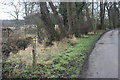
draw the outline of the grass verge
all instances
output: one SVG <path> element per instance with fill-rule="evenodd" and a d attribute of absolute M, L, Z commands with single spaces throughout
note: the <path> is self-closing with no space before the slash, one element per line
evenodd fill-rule
<path fill-rule="evenodd" d="M 88 56 L 96 40 L 98 40 L 98 39 L 102 33 L 98 33 L 100 34 L 88 35 L 86 36 L 88 37 L 80 38 L 76 41 L 78 42 L 69 45 L 67 50 L 61 54 L 60 54 L 56 56 L 52 56 L 50 60 L 48 60 L 46 65 L 44 64 L 45 65 L 39 64 L 35 64 L 37 65 L 33 67 L 29 65 L 30 66 L 27 66 L 23 63 L 20 64 L 19 62 L 18 64 L 16 63 L 4 62 L 3 65 L 4 68 L 3 69 L 4 77 L 9 78 L 46 78 L 44 77 L 49 78 L 78 78 L 79 75 L 86 59 Z"/>

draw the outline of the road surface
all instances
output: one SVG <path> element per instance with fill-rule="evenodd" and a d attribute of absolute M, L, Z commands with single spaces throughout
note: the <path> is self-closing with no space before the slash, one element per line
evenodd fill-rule
<path fill-rule="evenodd" d="M 90 56 L 89 57 L 87 65 L 85 65 L 85 68 L 80 76 L 80 78 L 118 78 L 118 30 L 114 30 L 110 31 L 104 34 L 101 38 L 96 44 L 95 47 L 92 52 Z"/>

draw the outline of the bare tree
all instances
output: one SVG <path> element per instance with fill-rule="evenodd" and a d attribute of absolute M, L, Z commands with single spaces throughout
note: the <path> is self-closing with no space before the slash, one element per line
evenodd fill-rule
<path fill-rule="evenodd" d="M 119 3 L 113 2 L 115 3 L 110 2 L 108 3 L 106 3 L 106 7 L 108 12 L 109 26 L 111 29 L 118 27 L 119 23 Z M 118 4 L 118 8 L 117 6 Z"/>
<path fill-rule="evenodd" d="M 49 1 L 49 4 L 53 12 L 56 19 L 57 23 L 59 26 L 61 32 L 60 35 L 61 33 L 61 38 L 64 38 L 66 35 L 63 22 L 58 13 L 56 10 L 56 8 L 51 1 L 50 3 Z"/>
<path fill-rule="evenodd" d="M 72 18 L 71 17 L 72 21 L 72 34 L 73 34 L 77 37 L 81 36 L 80 35 L 79 31 L 80 29 L 79 25 L 77 24 L 78 20 L 78 17 L 76 16 L 78 16 L 76 11 L 77 11 L 76 3 L 74 1 L 73 3 L 72 1 L 71 6 L 72 16 L 71 14 Z"/>
<path fill-rule="evenodd" d="M 110 10 L 113 4 L 110 2 L 106 4 L 106 7 L 108 14 L 109 26 L 109 28 L 112 28 L 111 20 L 110 15 Z"/>
<path fill-rule="evenodd" d="M 87 18 L 90 25 L 91 27 L 92 25 L 92 21 L 90 15 L 90 13 L 88 12 L 90 12 L 88 8 L 88 4 L 86 3 L 85 2 L 85 6 L 86 14 Z"/>
<path fill-rule="evenodd" d="M 5 12 L 6 13 L 10 14 L 11 16 L 15 18 L 16 22 L 16 29 L 20 28 L 19 27 L 19 19 L 21 15 L 21 13 L 23 10 L 23 8 L 21 8 L 21 4 L 20 0 L 17 2 L 13 2 L 15 1 L 8 3 L 3 3 L 3 4 L 8 6 L 13 7 L 14 10 L 13 11 Z"/>
<path fill-rule="evenodd" d="M 101 29 L 105 28 L 104 27 L 104 23 L 105 11 L 105 4 L 107 3 L 100 2 L 100 17 Z"/>
<path fill-rule="evenodd" d="M 47 32 L 48 40 L 50 43 L 54 40 L 59 40 L 59 36 L 56 31 L 55 32 L 54 26 L 50 18 L 49 12 L 47 6 L 46 2 L 42 2 L 38 3 L 40 4 L 41 18 L 44 24 L 44 27 Z"/>
<path fill-rule="evenodd" d="M 71 10 L 71 6 L 69 2 L 66 3 L 67 12 L 67 16 L 69 29 L 68 30 L 70 31 L 68 31 L 70 35 L 72 34 L 71 30 L 72 32 L 72 21 Z"/>

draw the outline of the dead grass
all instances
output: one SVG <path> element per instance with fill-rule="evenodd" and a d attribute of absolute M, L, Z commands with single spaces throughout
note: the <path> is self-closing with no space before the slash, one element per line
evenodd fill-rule
<path fill-rule="evenodd" d="M 43 44 L 38 44 L 35 46 L 37 46 L 36 50 L 37 56 L 36 54 L 37 59 L 37 63 L 40 64 L 47 64 L 47 61 L 53 57 L 51 56 L 55 56 L 61 54 L 66 51 L 69 45 L 69 44 L 74 43 L 78 40 L 74 37 L 71 39 L 66 39 L 68 38 L 61 40 L 63 41 L 55 42 L 54 41 L 54 45 L 51 47 L 49 47 L 45 48 Z M 25 63 L 27 65 L 31 65 L 32 63 L 32 45 L 29 46 L 29 47 L 24 50 L 20 50 L 17 54 L 13 54 L 6 60 L 8 61 L 18 63 Z"/>
<path fill-rule="evenodd" d="M 43 44 L 39 44 L 35 45 L 37 46 L 36 50 L 37 56 L 36 54 L 37 59 L 37 63 L 40 64 L 46 64 L 48 60 L 49 61 L 52 57 L 52 56 L 56 56 L 60 54 L 61 54 L 67 50 L 69 45 L 72 43 L 76 43 L 78 39 L 74 38 L 76 37 L 71 37 L 73 38 L 71 39 L 66 38 L 58 42 L 54 42 L 54 45 L 50 47 L 45 48 Z M 29 46 L 29 47 L 24 50 L 20 50 L 17 54 L 13 54 L 6 60 L 12 62 L 12 63 L 16 62 L 14 63 L 25 63 L 27 65 L 31 65 L 32 63 L 32 45 Z M 30 36 L 35 36 L 33 35 L 28 35 L 27 33 L 27 37 Z M 89 36 L 83 35 L 83 37 L 87 37 Z M 95 34 L 92 32 L 90 33 L 88 34 Z"/>

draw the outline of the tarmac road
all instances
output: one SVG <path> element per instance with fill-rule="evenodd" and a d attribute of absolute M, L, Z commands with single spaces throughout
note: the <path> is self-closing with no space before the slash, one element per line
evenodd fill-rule
<path fill-rule="evenodd" d="M 80 78 L 118 78 L 118 30 L 114 30 L 110 31 L 104 34 L 101 38 L 96 44 L 95 47 L 92 52 L 90 56 L 89 57 L 87 65 L 85 65 L 85 68 L 83 70 L 81 76 L 80 74 Z"/>

